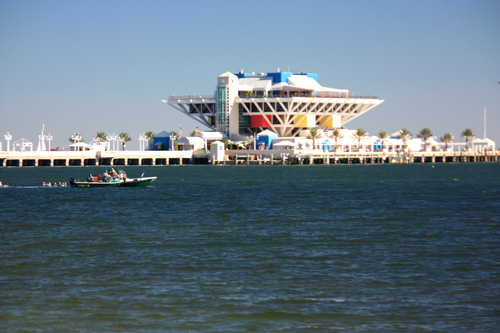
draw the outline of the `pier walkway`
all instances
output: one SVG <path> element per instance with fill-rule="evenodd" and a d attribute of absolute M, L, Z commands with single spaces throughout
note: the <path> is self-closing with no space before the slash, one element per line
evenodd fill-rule
<path fill-rule="evenodd" d="M 261 165 L 272 164 L 365 164 L 416 163 L 462 163 L 485 162 L 500 162 L 500 150 L 483 152 L 462 151 L 458 152 L 411 152 L 407 153 L 397 152 L 353 152 L 349 153 L 323 152 L 319 150 L 299 150 L 295 149 L 284 150 L 225 150 L 224 159 L 220 161 L 214 160 L 210 152 L 196 151 L 108 151 L 104 152 L 88 151 L 65 151 L 23 152 L 0 152 L 0 167 L 33 167 L 43 166 L 47 167 L 62 166 L 117 166 L 146 165 L 150 166 L 161 165 L 209 164 L 256 164 Z"/>
<path fill-rule="evenodd" d="M 14 152 L 0 152 L 0 166 L 5 167 L 47 166 L 94 166 L 107 165 L 111 166 L 144 165 L 166 165 L 175 164 L 179 165 L 192 163 L 193 155 L 193 151 L 107 151 L 103 152 L 89 151 L 70 151 Z"/>

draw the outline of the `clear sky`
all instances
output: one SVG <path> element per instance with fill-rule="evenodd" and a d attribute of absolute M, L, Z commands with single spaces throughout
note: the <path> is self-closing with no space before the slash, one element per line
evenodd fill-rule
<path fill-rule="evenodd" d="M 457 141 L 463 141 L 459 133 L 470 127 L 478 137 L 483 137 L 483 109 L 487 109 L 487 136 L 500 144 L 500 85 L 493 80 L 500 81 L 500 0 L 434 0 L 274 1 L 248 1 L 84 0 L 0 0 L 0 140 L 6 148 L 4 137 L 8 130 L 15 140 L 25 137 L 36 145 L 43 124 L 53 137 L 52 147 L 67 147 L 72 133 L 79 132 L 88 143 L 97 132 L 113 133 L 128 132 L 133 139 L 127 148 L 138 149 L 138 136 L 145 131 L 179 130 L 180 125 L 186 134 L 195 129 L 197 123 L 160 101 L 171 95 L 214 94 L 217 76 L 225 71 L 270 72 L 278 69 L 317 73 L 319 82 L 324 86 L 351 90 L 354 95 L 374 95 L 385 100 L 383 104 L 348 124 L 347 128 L 362 128 L 374 136 L 381 130 L 392 133 L 404 127 L 415 133 L 428 126 L 438 137 L 450 131 Z"/>

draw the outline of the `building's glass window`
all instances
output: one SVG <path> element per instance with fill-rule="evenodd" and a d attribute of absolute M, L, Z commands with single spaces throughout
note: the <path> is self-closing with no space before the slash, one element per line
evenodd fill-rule
<path fill-rule="evenodd" d="M 216 91 L 216 119 L 217 129 L 219 132 L 228 133 L 229 129 L 229 121 L 228 112 L 229 108 L 228 93 L 228 87 L 224 86 L 217 86 Z"/>
<path fill-rule="evenodd" d="M 239 127 L 241 128 L 250 127 L 251 125 L 251 116 L 245 115 L 243 114 L 245 114 L 242 109 L 241 105 L 240 104 L 239 115 Z"/>

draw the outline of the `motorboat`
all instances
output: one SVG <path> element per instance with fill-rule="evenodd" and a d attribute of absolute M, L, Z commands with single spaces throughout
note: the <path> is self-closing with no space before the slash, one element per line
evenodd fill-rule
<path fill-rule="evenodd" d="M 95 187 L 145 187 L 150 186 L 153 181 L 157 179 L 157 177 L 144 177 L 144 172 L 140 177 L 136 178 L 129 178 L 125 172 L 121 170 L 117 173 L 114 168 L 106 167 L 102 175 L 95 175 L 89 174 L 85 180 L 85 181 L 76 180 L 71 177 L 69 182 L 72 187 L 86 188 Z"/>

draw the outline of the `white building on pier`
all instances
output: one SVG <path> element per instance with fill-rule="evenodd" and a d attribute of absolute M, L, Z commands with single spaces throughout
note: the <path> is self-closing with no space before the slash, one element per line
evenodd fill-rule
<path fill-rule="evenodd" d="M 253 135 L 267 129 L 277 133 L 279 137 L 302 137 L 307 135 L 307 131 L 312 128 L 320 128 L 325 131 L 335 128 L 339 128 L 382 103 L 384 101 L 372 96 L 368 97 L 350 95 L 348 90 L 324 87 L 319 84 L 317 74 L 309 73 L 276 72 L 272 73 L 246 73 L 242 72 L 234 74 L 229 72 L 218 75 L 216 90 L 214 96 L 171 96 L 163 102 L 169 105 L 214 130 L 226 134 L 232 140 L 248 140 Z"/>

